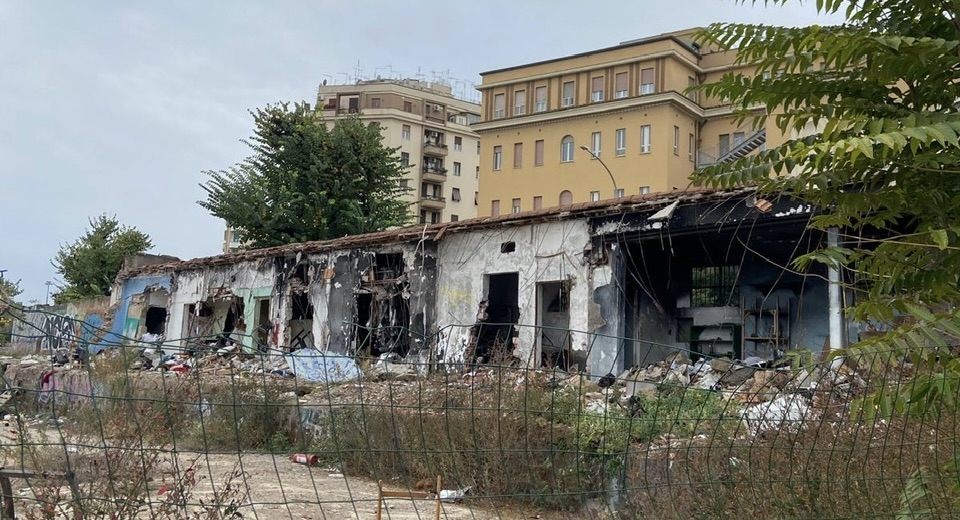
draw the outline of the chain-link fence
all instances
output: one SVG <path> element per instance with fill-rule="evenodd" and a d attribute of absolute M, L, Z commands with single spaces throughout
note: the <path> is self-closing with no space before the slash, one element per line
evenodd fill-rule
<path fill-rule="evenodd" d="M 534 362 L 470 350 L 460 364 L 439 366 L 434 355 L 417 365 L 387 354 L 375 358 L 327 356 L 307 348 L 296 352 L 246 352 L 225 338 L 216 344 L 167 340 L 151 345 L 127 338 L 97 354 L 88 354 L 90 340 L 107 336 L 85 330 L 55 342 L 64 348 L 5 356 L 0 482 L 5 517 L 15 511 L 18 518 L 437 518 L 891 518 L 953 517 L 956 509 L 957 414 L 953 405 L 923 419 L 883 418 L 866 398 L 891 385 L 904 384 L 948 359 L 925 365 L 878 352 L 874 358 L 815 358 L 794 353 L 777 360 L 746 364 L 725 358 L 698 358 L 687 351 L 619 374 L 586 374 L 575 352 L 555 353 Z M 422 344 L 461 336 L 465 330 L 445 329 Z M 18 340 L 49 345 L 41 331 Z M 9 309 L 9 315 L 27 324 L 26 309 Z"/>

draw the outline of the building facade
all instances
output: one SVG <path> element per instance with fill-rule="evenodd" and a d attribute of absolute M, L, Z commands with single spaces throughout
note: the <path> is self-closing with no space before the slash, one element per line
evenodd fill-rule
<path fill-rule="evenodd" d="M 697 357 L 771 360 L 795 348 L 818 352 L 858 339 L 859 323 L 831 319 L 850 298 L 830 291 L 825 267 L 804 274 L 781 267 L 825 242 L 823 234 L 806 226 L 815 209 L 785 197 L 759 205 L 751 188 L 722 192 L 692 190 L 575 204 L 535 211 L 408 228 L 129 269 L 120 274 L 112 295 L 112 331 L 131 344 L 159 338 L 167 350 L 210 351 L 231 340 L 251 351 L 280 352 L 315 349 L 332 355 L 376 358 L 389 352 L 420 366 L 448 370 L 489 362 L 583 370 L 597 377 L 654 362 L 678 352 Z"/>
<path fill-rule="evenodd" d="M 364 121 L 377 123 L 381 126 L 385 146 L 399 148 L 401 162 L 409 167 L 408 184 L 412 188 L 408 197 L 413 217 L 420 223 L 441 223 L 476 217 L 480 151 L 478 135 L 469 127 L 480 120 L 480 105 L 453 97 L 450 86 L 414 80 L 368 80 L 349 85 L 321 85 L 318 92 L 317 111 L 327 122 L 355 114 Z"/>
<path fill-rule="evenodd" d="M 753 68 L 735 64 L 735 52 L 701 48 L 693 42 L 693 29 L 622 43 L 614 47 L 482 73 L 482 121 L 473 127 L 482 139 L 478 212 L 482 216 L 536 210 L 545 207 L 688 188 L 690 175 L 697 166 L 738 158 L 762 147 L 779 143 L 775 127 L 754 128 L 751 121 L 737 123 L 730 105 L 686 90 L 691 86 L 714 81 L 727 73 L 753 74 Z"/>

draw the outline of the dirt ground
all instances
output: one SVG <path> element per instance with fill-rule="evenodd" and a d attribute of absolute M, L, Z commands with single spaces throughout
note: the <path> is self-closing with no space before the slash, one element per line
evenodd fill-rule
<path fill-rule="evenodd" d="M 283 457 L 266 454 L 246 454 L 239 458 L 235 455 L 210 455 L 201 461 L 213 477 L 203 482 L 222 482 L 221 476 L 232 472 L 239 459 L 243 473 L 247 474 L 246 482 L 251 505 L 242 510 L 244 518 L 297 520 L 304 519 L 371 519 L 375 517 L 377 493 L 377 485 L 373 481 L 352 477 L 348 478 L 332 470 L 295 464 Z M 468 501 L 457 504 L 442 502 L 441 519 L 474 519 L 478 520 L 497 519 L 550 518 L 535 510 L 522 510 L 473 505 Z M 435 502 L 428 500 L 408 500 L 392 498 L 386 500 L 382 518 L 396 520 L 433 519 Z M 402 490 L 406 488 L 384 481 L 384 488 Z M 199 495 L 203 490 L 198 486 L 196 491 Z"/>

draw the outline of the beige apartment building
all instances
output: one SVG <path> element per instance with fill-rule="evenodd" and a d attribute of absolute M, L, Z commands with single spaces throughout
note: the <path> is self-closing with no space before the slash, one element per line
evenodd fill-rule
<path fill-rule="evenodd" d="M 754 70 L 734 65 L 735 53 L 700 48 L 692 39 L 695 28 L 622 43 L 609 48 L 481 73 L 482 121 L 473 127 L 481 138 L 479 215 L 485 216 L 630 195 L 686 189 L 689 185 L 688 177 L 698 165 L 731 160 L 783 141 L 772 122 L 757 131 L 750 122 L 735 124 L 730 104 L 685 92 L 689 86 L 716 80 L 727 72 L 751 74 Z"/>
<path fill-rule="evenodd" d="M 453 97 L 451 86 L 412 79 L 403 80 L 362 80 L 350 85 L 320 85 L 315 111 L 328 123 L 355 114 L 364 121 L 380 123 L 385 146 L 399 149 L 401 163 L 408 166 L 407 185 L 412 188 L 407 197 L 415 223 L 432 223 L 455 221 L 477 217 L 480 148 L 478 135 L 469 127 L 480 120 L 480 105 Z M 224 232 L 223 251 L 229 253 L 243 249 L 243 239 L 229 228 Z"/>
<path fill-rule="evenodd" d="M 453 97 L 450 86 L 415 80 L 370 80 L 351 85 L 321 85 L 318 92 L 317 111 L 327 121 L 334 121 L 340 117 L 356 114 L 364 121 L 380 123 L 386 146 L 399 148 L 401 162 L 409 167 L 408 183 L 412 189 L 408 197 L 412 215 L 421 223 L 437 223 L 477 217 L 477 197 L 480 157 L 479 136 L 469 127 L 480 120 L 480 105 Z"/>

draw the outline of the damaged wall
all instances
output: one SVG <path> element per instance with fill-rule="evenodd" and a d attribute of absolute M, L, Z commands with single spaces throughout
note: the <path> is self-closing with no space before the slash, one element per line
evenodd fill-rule
<path fill-rule="evenodd" d="M 527 366 L 540 366 L 536 339 L 538 283 L 570 281 L 570 306 L 569 310 L 572 348 L 584 354 L 590 346 L 590 337 L 582 332 L 590 330 L 587 317 L 593 293 L 590 272 L 592 268 L 584 260 L 584 250 L 590 241 L 588 224 L 582 220 L 543 223 L 471 233 L 461 233 L 445 236 L 439 244 L 436 310 L 441 336 L 438 341 L 438 357 L 441 362 L 454 365 L 474 360 L 465 358 L 469 353 L 471 328 L 477 321 L 479 305 L 488 298 L 488 276 L 504 273 L 518 273 L 517 305 L 519 309 L 517 339 L 513 355 Z"/>
<path fill-rule="evenodd" d="M 22 320 L 14 320 L 10 348 L 15 351 L 26 352 L 48 351 L 66 348 L 85 347 L 89 348 L 108 339 L 109 316 L 110 298 L 104 297 L 76 301 L 59 305 L 37 305 L 26 308 Z"/>

